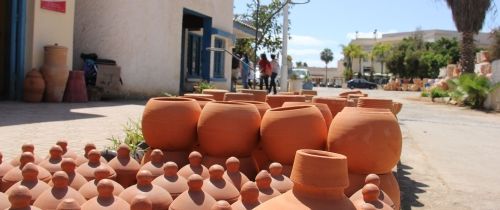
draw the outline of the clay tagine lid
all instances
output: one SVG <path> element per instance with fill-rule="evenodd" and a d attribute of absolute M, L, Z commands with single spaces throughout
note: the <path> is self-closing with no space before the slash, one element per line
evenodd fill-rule
<path fill-rule="evenodd" d="M 164 175 L 158 177 L 154 179 L 152 183 L 161 187 L 170 193 L 173 199 L 175 199 L 183 192 L 187 190 L 188 190 L 188 185 L 187 181 L 184 177 L 180 176 L 179 177 L 177 173 L 178 171 L 178 167 L 176 163 L 172 162 L 167 162 L 164 166 Z"/>
<path fill-rule="evenodd" d="M 211 166 L 209 170 L 210 178 L 205 180 L 203 186 L 203 191 L 209 194 L 217 200 L 225 200 L 231 203 L 236 202 L 239 196 L 239 192 L 236 188 L 232 183 L 227 181 L 223 177 L 224 169 L 221 165 L 216 164 Z"/>
<path fill-rule="evenodd" d="M 257 186 L 254 182 L 249 181 L 243 185 L 241 190 L 240 192 L 241 196 L 239 200 L 236 202 L 232 204 L 232 206 L 233 210 L 250 210 L 260 205 L 261 203 L 259 200 L 259 194 L 260 194 L 259 190 Z"/>
<path fill-rule="evenodd" d="M 95 144 L 91 143 L 87 143 L 84 148 L 84 155 L 78 155 L 77 159 L 75 161 L 78 167 L 84 163 L 88 162 L 88 153 L 92 150 L 97 150 Z M 105 158 L 101 157 L 100 160 L 103 163 L 108 163 Z"/>
<path fill-rule="evenodd" d="M 152 210 L 152 202 L 145 196 L 141 194 L 135 196 L 130 205 L 130 210 Z"/>
<path fill-rule="evenodd" d="M 13 159 L 12 160 L 10 163 L 12 166 L 19 166 L 20 164 L 20 156 L 21 158 L 22 153 L 27 152 L 31 152 L 34 156 L 34 163 L 37 164 L 38 164 L 44 160 L 38 156 L 34 153 L 35 148 L 33 144 L 29 143 L 24 143 L 21 148 L 22 152 L 21 155 L 20 155 Z"/>
<path fill-rule="evenodd" d="M 40 209 L 36 207 L 30 206 L 31 200 L 31 194 L 28 188 L 24 186 L 18 186 L 14 188 L 13 188 L 10 193 L 8 199 L 10 203 L 10 208 L 7 209 L 10 210 L 15 210 L 19 209 L 26 210 L 40 210 Z"/>
<path fill-rule="evenodd" d="M 219 201 L 218 201 L 214 204 L 210 210 L 232 210 L 232 208 L 230 204 L 226 201 L 225 200 L 221 200 Z"/>
<path fill-rule="evenodd" d="M 368 183 L 361 190 L 362 196 L 363 197 L 353 202 L 357 209 L 376 209 L 389 210 L 394 209 L 379 199 L 380 193 L 380 191 L 378 187 L 374 184 Z"/>
<path fill-rule="evenodd" d="M 240 161 L 235 157 L 231 157 L 226 160 L 226 166 L 227 170 L 225 171 L 223 176 L 225 180 L 231 183 L 236 187 L 238 191 L 240 190 L 242 185 L 249 181 L 248 177 L 240 171 Z"/>
<path fill-rule="evenodd" d="M 0 181 L 1 179 L 10 169 L 14 168 L 15 167 L 10 164 L 10 163 L 3 161 L 3 155 L 0 151 Z"/>
<path fill-rule="evenodd" d="M 112 181 L 107 179 L 101 179 L 97 185 L 98 196 L 95 197 L 89 200 L 82 205 L 82 210 L 110 209 L 125 210 L 130 208 L 130 205 L 124 200 L 114 195 L 114 185 Z"/>
<path fill-rule="evenodd" d="M 82 186 L 88 182 L 83 176 L 75 171 L 76 167 L 76 161 L 70 158 L 63 158 L 62 162 L 61 160 L 61 165 L 62 171 L 66 172 L 69 178 L 69 186 L 75 189 L 75 190 L 79 190 Z M 53 186 L 53 183 L 49 181 L 49 185 Z"/>
<path fill-rule="evenodd" d="M 81 195 L 87 199 L 87 200 L 97 196 L 98 194 L 98 183 L 102 180 L 106 179 L 110 177 L 110 173 L 108 169 L 105 167 L 100 166 L 96 169 L 94 173 L 95 179 L 88 182 L 81 187 L 78 191 Z M 113 195 L 117 196 L 122 192 L 124 191 L 124 188 L 118 183 L 114 181 L 110 180 L 109 180 L 113 185 Z"/>
<path fill-rule="evenodd" d="M 63 153 L 63 151 L 61 147 L 57 145 L 54 146 L 53 145 L 49 151 L 49 157 L 41 162 L 39 165 L 40 166 L 46 169 L 52 174 L 63 169 L 61 169 L 61 164 Z"/>
<path fill-rule="evenodd" d="M 78 157 L 77 153 L 72 150 L 71 151 L 68 147 L 68 142 L 65 140 L 58 140 L 56 143 L 56 145 L 60 146 L 63 151 L 63 157 L 66 158 L 70 158 L 74 160 L 78 159 Z"/>
<path fill-rule="evenodd" d="M 10 207 L 10 203 L 8 197 L 8 196 L 1 192 L 0 193 L 0 209 L 6 209 Z"/>
<path fill-rule="evenodd" d="M 65 199 L 69 198 L 73 199 L 81 205 L 86 201 L 82 195 L 72 188 L 68 186 L 69 182 L 68 176 L 64 171 L 61 171 L 54 173 L 52 180 L 54 186 L 50 189 L 48 189 L 41 194 L 35 201 L 33 205 L 42 209 L 56 209 L 57 205 Z"/>
<path fill-rule="evenodd" d="M 188 182 L 189 190 L 185 191 L 174 200 L 171 205 L 169 209 L 179 209 L 200 210 L 204 210 L 209 209 L 217 202 L 212 196 L 207 193 L 203 192 L 202 188 L 204 181 L 203 177 L 197 174 L 193 174 L 188 178 Z"/>
<path fill-rule="evenodd" d="M 152 184 L 153 177 L 150 171 L 143 170 L 138 172 L 136 176 L 137 180 L 137 184 L 129 187 L 122 192 L 119 197 L 130 203 L 134 197 L 138 194 L 143 194 L 147 196 L 151 201 L 154 209 L 168 209 L 173 200 L 171 196 L 167 191 L 160 187 L 156 185 Z"/>
<path fill-rule="evenodd" d="M 46 183 L 41 181 L 37 179 L 38 174 L 38 170 L 37 166 L 33 163 L 28 163 L 23 167 L 22 172 L 23 179 L 15 184 L 6 191 L 6 195 L 11 193 L 13 189 L 17 188 L 19 186 L 24 186 L 28 188 L 31 194 L 32 199 L 31 202 L 32 203 L 46 190 L 50 188 L 52 188 Z"/>
<path fill-rule="evenodd" d="M 272 187 L 277 190 L 281 193 L 284 193 L 289 190 L 293 188 L 293 183 L 289 178 L 284 175 L 283 174 L 283 166 L 279 163 L 275 162 L 269 165 L 269 171 L 272 179 L 271 183 L 271 187 Z"/>
<path fill-rule="evenodd" d="M 2 179 L 2 187 L 3 189 L 7 189 L 11 186 L 17 182 L 22 180 L 22 168 L 28 163 L 33 163 L 34 161 L 34 157 L 32 153 L 30 152 L 23 152 L 25 153 L 21 154 L 20 161 L 20 165 L 17 167 L 15 167 L 10 170 L 6 173 Z M 38 170 L 38 174 L 37 178 L 42 181 L 46 182 L 50 181 L 51 177 L 51 174 L 45 169 L 41 167 L 37 166 L 36 166 Z"/>
<path fill-rule="evenodd" d="M 130 157 L 130 148 L 125 144 L 121 144 L 117 150 L 117 156 L 107 164 L 117 172 L 116 181 L 122 185 L 122 186 L 127 187 L 132 185 L 136 183 L 135 176 L 141 167 L 139 163 L 134 159 Z"/>
<path fill-rule="evenodd" d="M 181 177 L 182 176 L 187 179 L 189 177 L 193 174 L 197 174 L 201 176 L 205 179 L 207 179 L 210 177 L 209 172 L 207 168 L 201 164 L 203 157 L 199 152 L 195 151 L 194 151 L 189 154 L 189 165 L 187 165 L 180 169 L 178 173 Z"/>
<path fill-rule="evenodd" d="M 80 210 L 80 204 L 73 199 L 69 198 L 68 199 L 64 199 L 57 207 L 56 210 Z"/>
<path fill-rule="evenodd" d="M 164 155 L 162 151 L 158 149 L 154 149 L 151 153 L 150 158 L 151 160 L 143 165 L 140 170 L 146 170 L 150 171 L 155 178 L 160 176 L 164 174 L 164 169 L 163 167 L 165 162 L 164 161 Z"/>
<path fill-rule="evenodd" d="M 102 165 L 104 167 L 108 168 L 111 174 L 111 178 L 112 178 L 116 177 L 116 173 L 115 170 L 106 164 L 101 162 L 100 160 L 101 156 L 99 152 L 96 150 L 91 150 L 88 155 L 89 161 L 77 167 L 76 172 L 80 173 L 83 176 L 89 181 L 95 179 L 94 175 L 94 171 L 100 166 Z"/>
<path fill-rule="evenodd" d="M 373 184 L 378 187 L 380 188 L 380 178 L 378 175 L 374 174 L 370 174 L 366 176 L 365 180 L 365 184 Z M 381 190 L 380 191 L 378 199 L 390 206 L 392 208 L 396 207 L 395 206 L 394 202 L 391 199 L 384 191 Z M 362 194 L 363 188 L 353 194 L 350 198 L 351 201 L 356 202 L 363 199 L 363 192 Z"/>
<path fill-rule="evenodd" d="M 262 203 L 275 197 L 280 195 L 281 193 L 277 190 L 271 187 L 271 182 L 272 180 L 270 174 L 265 170 L 261 170 L 257 175 L 255 179 L 256 184 L 259 190 L 259 201 Z"/>

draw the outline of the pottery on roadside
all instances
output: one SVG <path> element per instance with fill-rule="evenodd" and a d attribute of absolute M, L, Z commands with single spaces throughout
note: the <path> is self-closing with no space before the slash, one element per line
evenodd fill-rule
<path fill-rule="evenodd" d="M 31 200 L 32 197 L 30 192 L 29 189 L 24 186 L 17 186 L 17 187 L 12 189 L 12 190 L 8 196 L 8 199 L 10 204 L 10 208 L 4 208 L 7 210 L 16 210 L 20 209 L 25 210 L 41 210 L 41 209 L 34 206 L 30 206 Z M 0 205 L 1 206 L 3 205 L 3 201 Z"/>
<path fill-rule="evenodd" d="M 80 204 L 73 199 L 69 198 L 64 200 L 57 206 L 56 210 L 81 210 Z"/>
<path fill-rule="evenodd" d="M 213 96 L 208 94 L 192 94 L 195 95 L 207 95 L 205 96 L 185 96 L 188 94 L 184 94 L 186 95 L 179 97 L 182 98 L 188 98 L 196 100 L 198 104 L 199 104 L 201 109 L 203 109 L 205 105 L 209 102 L 211 102 L 216 101 L 213 98 Z"/>
<path fill-rule="evenodd" d="M 327 97 L 322 97 L 314 96 L 312 100 L 313 103 L 319 103 L 326 104 L 328 107 L 331 113 L 332 117 L 332 119 L 341 111 L 348 105 L 348 103 L 347 99 L 343 98 Z"/>
<path fill-rule="evenodd" d="M 56 209 L 59 203 L 65 199 L 72 198 L 81 205 L 86 201 L 84 197 L 77 191 L 72 188 L 68 186 L 69 180 L 67 175 L 64 171 L 61 171 L 54 173 L 52 181 L 55 185 L 51 188 L 46 190 L 34 201 L 33 205 L 37 207 L 45 210 L 49 210 Z"/>
<path fill-rule="evenodd" d="M 233 101 L 238 100 L 247 101 L 251 101 L 255 100 L 255 98 L 253 94 L 249 93 L 233 93 L 229 92 L 224 94 L 224 101 Z"/>
<path fill-rule="evenodd" d="M 34 163 L 37 164 L 38 164 L 43 161 L 43 159 L 36 155 L 34 151 L 35 149 L 34 145 L 30 143 L 24 143 L 21 148 L 22 152 L 21 154 L 17 156 L 13 159 L 11 160 L 10 164 L 13 166 L 19 166 L 20 164 L 20 158 L 22 154 L 22 153 L 26 152 L 30 152 L 33 154 L 34 158 Z"/>
<path fill-rule="evenodd" d="M 2 179 L 2 191 L 5 191 L 4 192 L 8 189 L 14 184 L 22 180 L 22 168 L 28 163 L 33 163 L 34 161 L 34 157 L 32 153 L 30 152 L 23 152 L 23 154 L 21 154 L 20 161 L 20 165 L 17 167 L 15 167 L 10 170 L 6 173 Z M 38 170 L 38 175 L 37 177 L 38 179 L 47 183 L 49 182 L 51 178 L 51 174 L 45 169 L 39 166 L 36 166 Z"/>
<path fill-rule="evenodd" d="M 213 95 L 214 99 L 217 101 L 223 101 L 225 93 L 228 93 L 229 91 L 221 89 L 204 89 L 203 91 L 202 89 L 202 94 L 208 94 Z"/>
<path fill-rule="evenodd" d="M 228 182 L 232 183 L 237 189 L 239 191 L 241 190 L 241 186 L 245 184 L 245 183 L 249 181 L 248 177 L 243 173 L 240 170 L 240 161 L 235 157 L 231 157 L 226 160 L 225 166 L 226 164 L 226 170 L 223 175 L 223 178 Z"/>
<path fill-rule="evenodd" d="M 254 177 L 257 173 L 257 169 L 255 165 L 255 163 L 252 157 L 250 156 L 248 157 L 239 157 L 238 159 L 240 163 L 239 171 L 248 177 Z M 225 165 L 227 160 L 227 158 L 223 157 L 215 157 L 207 155 L 205 155 L 202 161 L 202 165 L 207 166 L 205 167 L 210 167 L 217 164 L 220 165 Z"/>
<path fill-rule="evenodd" d="M 305 96 L 301 95 L 268 95 L 266 101 L 268 103 L 271 108 L 275 108 L 280 107 L 282 106 L 284 102 L 305 102 L 306 98 Z"/>
<path fill-rule="evenodd" d="M 32 163 L 28 163 L 23 167 L 22 172 L 22 176 L 23 176 L 22 180 L 13 185 L 4 193 L 9 194 L 11 193 L 13 189 L 17 188 L 19 186 L 24 186 L 28 188 L 32 196 L 31 200 L 31 204 L 47 189 L 51 188 L 50 187 L 47 183 L 41 181 L 37 179 L 38 173 L 38 168 Z"/>
<path fill-rule="evenodd" d="M 170 206 L 171 210 L 179 209 L 179 210 L 183 209 L 190 210 L 206 210 L 211 208 L 217 201 L 210 195 L 202 190 L 202 187 L 204 183 L 203 178 L 197 174 L 192 174 L 188 179 L 188 183 L 189 189 L 181 194 L 174 200 Z"/>
<path fill-rule="evenodd" d="M 163 154 L 163 159 L 162 159 L 164 163 L 171 161 L 177 163 L 179 167 L 182 167 L 189 164 L 189 155 L 191 151 L 171 151 L 161 150 Z M 148 148 L 145 153 L 141 161 L 141 165 L 145 165 L 149 162 L 151 161 L 151 156 L 154 149 L 150 148 Z"/>
<path fill-rule="evenodd" d="M 3 192 L 2 187 L 2 183 L 1 181 L 3 177 L 7 172 L 13 168 L 15 167 L 10 164 L 10 163 L 3 161 L 3 155 L 0 151 L 0 192 Z"/>
<path fill-rule="evenodd" d="M 262 204 L 263 203 L 271 199 L 280 195 L 282 194 L 277 190 L 271 187 L 271 182 L 272 180 L 270 175 L 268 171 L 264 170 L 263 170 L 259 172 L 255 178 L 255 182 L 258 188 L 259 192 L 259 200 Z"/>
<path fill-rule="evenodd" d="M 136 195 L 130 204 L 130 210 L 152 210 L 152 203 L 145 195 L 139 194 L 140 195 Z"/>
<path fill-rule="evenodd" d="M 76 172 L 80 174 L 85 177 L 88 181 L 95 179 L 94 173 L 96 169 L 100 167 L 101 166 L 105 167 L 110 171 L 110 175 L 109 179 L 114 179 L 116 178 L 116 174 L 115 170 L 106 164 L 101 162 L 100 160 L 101 156 L 99 152 L 96 150 L 91 150 L 88 155 L 89 160 L 88 162 L 81 165 L 76 168 Z"/>
<path fill-rule="evenodd" d="M 357 209 L 361 209 L 362 210 L 368 208 L 365 206 L 369 206 L 371 210 L 372 209 L 392 210 L 394 209 L 381 200 L 379 198 L 380 194 L 380 190 L 379 189 L 376 185 L 370 183 L 368 184 L 367 184 L 360 190 L 362 195 L 359 197 L 355 199 L 351 198 L 350 200 L 353 202 Z"/>
<path fill-rule="evenodd" d="M 121 144 L 117 150 L 117 156 L 108 163 L 108 165 L 115 170 L 116 174 L 116 181 L 121 184 L 125 188 L 132 185 L 136 183 L 135 176 L 141 167 L 139 163 L 134 159 L 130 157 L 130 148 L 125 144 Z"/>
<path fill-rule="evenodd" d="M 391 200 L 390 196 L 387 194 L 382 190 L 381 189 L 378 197 L 378 201 L 379 200 L 385 203 L 391 207 L 391 208 L 396 209 L 395 203 Z M 368 184 L 373 184 L 377 186 L 378 189 L 380 185 L 380 178 L 378 175 L 374 174 L 370 174 L 366 176 L 365 181 L 365 186 Z M 358 200 L 362 200 L 364 196 L 363 195 L 363 190 L 361 189 L 350 196 L 350 200 L 354 202 L 356 202 Z"/>
<path fill-rule="evenodd" d="M 223 166 L 218 165 L 214 165 L 209 168 L 210 178 L 205 180 L 203 184 L 202 190 L 212 196 L 215 200 L 219 201 L 220 200 L 224 200 L 230 203 L 233 203 L 237 201 L 239 196 L 240 196 L 239 191 L 232 183 L 227 181 L 223 178 L 224 170 Z"/>
<path fill-rule="evenodd" d="M 219 200 L 221 201 L 217 201 L 210 209 L 211 210 L 232 210 L 231 204 L 224 200 Z"/>
<path fill-rule="evenodd" d="M 238 91 L 242 93 L 250 93 L 254 95 L 254 100 L 256 101 L 265 102 L 267 97 L 268 92 L 266 90 L 262 90 L 246 89 L 242 89 Z"/>
<path fill-rule="evenodd" d="M 168 209 L 173 200 L 171 196 L 167 191 L 160 187 L 156 185 L 152 184 L 153 179 L 152 174 L 148 171 L 144 170 L 138 172 L 136 177 L 137 179 L 137 184 L 129 187 L 124 190 L 119 196 L 119 197 L 123 199 L 129 203 L 131 203 L 134 198 L 137 194 L 143 194 L 147 196 L 151 200 L 152 204 L 153 210 L 161 210 Z"/>
<path fill-rule="evenodd" d="M 115 185 L 113 184 L 111 180 L 103 179 L 98 182 L 97 187 L 98 195 L 87 201 L 81 206 L 81 210 L 102 210 L 109 209 L 126 210 L 130 208 L 130 205 L 126 201 L 119 197 L 114 194 L 114 189 Z"/>
<path fill-rule="evenodd" d="M 401 201 L 400 190 L 398 181 L 391 171 L 390 173 L 376 175 L 379 177 L 380 182 L 379 189 L 388 195 L 391 200 L 393 201 L 394 205 L 394 209 L 399 209 L 401 205 L 400 202 Z M 367 174 L 363 174 L 349 173 L 349 186 L 345 190 L 345 194 L 350 197 L 351 196 L 365 185 Z"/>
<path fill-rule="evenodd" d="M 391 112 L 393 109 L 393 101 L 390 99 L 382 99 L 374 98 L 362 97 L 358 99 L 358 102 L 357 107 L 366 108 L 372 108 L 385 109 L 389 109 Z"/>
<path fill-rule="evenodd" d="M 110 175 L 110 171 L 106 168 L 101 166 L 97 168 L 94 172 L 95 179 L 88 182 L 83 185 L 78 191 L 84 198 L 88 200 L 98 195 L 98 183 L 102 180 L 107 179 Z M 108 181 L 113 185 L 113 189 L 112 193 L 116 196 L 120 195 L 120 193 L 124 191 L 124 187 L 118 183 L 112 180 Z"/>
<path fill-rule="evenodd" d="M 250 181 L 245 183 L 242 187 L 240 192 L 241 196 L 239 200 L 231 205 L 231 207 L 235 210 L 250 210 L 255 208 L 261 204 L 259 200 L 259 190 L 255 182 L 250 182 Z"/>
<path fill-rule="evenodd" d="M 75 190 L 79 190 L 83 185 L 87 183 L 87 180 L 80 174 L 75 171 L 76 169 L 76 165 L 75 160 L 74 160 L 70 158 L 63 158 L 62 162 L 61 160 L 61 165 L 62 171 L 66 172 L 68 176 L 69 180 L 69 186 L 75 189 Z M 49 182 L 49 185 L 53 186 L 53 182 Z"/>
<path fill-rule="evenodd" d="M 183 192 L 187 190 L 188 190 L 188 186 L 187 181 L 183 176 L 179 176 L 177 173 L 178 171 L 178 167 L 176 163 L 172 162 L 167 162 L 164 166 L 164 175 L 156 178 L 152 181 L 152 184 L 154 184 L 164 189 L 169 192 L 174 200 Z"/>
<path fill-rule="evenodd" d="M 56 145 L 60 146 L 63 152 L 63 158 L 71 158 L 75 160 L 78 159 L 79 155 L 74 151 L 68 148 L 68 144 L 66 140 L 58 140 L 56 143 Z"/>
<path fill-rule="evenodd" d="M 329 108 L 326 104 L 320 103 L 299 102 L 286 102 L 281 106 L 284 107 L 300 106 L 309 105 L 314 105 L 321 113 L 324 119 L 326 124 L 326 128 L 328 129 L 330 125 L 333 118 L 332 114 Z"/>
<path fill-rule="evenodd" d="M 62 148 L 60 146 L 54 145 L 56 146 L 52 146 L 49 151 L 49 158 L 42 161 L 39 165 L 40 166 L 46 169 L 52 174 L 58 171 L 60 171 L 62 170 L 61 165 L 62 160 L 63 152 Z"/>
<path fill-rule="evenodd" d="M 262 118 L 266 111 L 272 108 L 266 102 L 256 101 L 244 101 L 236 100 L 231 102 L 245 103 L 252 104 L 256 106 L 258 110 L 261 117 Z"/>
<path fill-rule="evenodd" d="M 45 89 L 45 82 L 42 75 L 38 70 L 34 68 L 26 74 L 23 87 L 24 92 L 23 97 L 25 102 L 31 102 L 35 103 L 40 102 L 42 101 Z"/>
<path fill-rule="evenodd" d="M 201 164 L 202 162 L 203 157 L 199 152 L 195 151 L 194 151 L 189 154 L 189 164 L 183 167 L 178 171 L 178 175 L 183 177 L 187 179 L 188 178 L 193 174 L 197 174 L 201 176 L 205 179 L 209 178 L 209 172 L 207 168 Z"/>
<path fill-rule="evenodd" d="M 140 169 L 141 170 L 146 170 L 150 171 L 155 178 L 160 176 L 164 174 L 164 156 L 162 151 L 158 149 L 153 149 L 155 150 L 152 150 L 150 157 L 151 160 L 143 165 Z"/>
<path fill-rule="evenodd" d="M 79 166 L 84 163 L 88 162 L 88 153 L 92 150 L 97 150 L 95 144 L 91 143 L 87 143 L 84 148 L 84 154 L 83 156 L 79 155 L 75 161 L 78 167 Z M 105 158 L 101 157 L 100 160 L 100 161 L 104 163 L 108 163 Z"/>
<path fill-rule="evenodd" d="M 279 163 L 276 162 L 271 164 L 270 163 L 269 170 L 271 177 L 271 187 L 277 190 L 281 193 L 285 193 L 293 188 L 293 183 L 287 176 L 283 175 L 283 166 Z"/>

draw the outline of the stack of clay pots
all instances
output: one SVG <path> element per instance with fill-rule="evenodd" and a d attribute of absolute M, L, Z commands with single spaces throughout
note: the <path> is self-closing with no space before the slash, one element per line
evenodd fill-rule
<path fill-rule="evenodd" d="M 67 63 L 67 56 L 68 48 L 56 44 L 54 45 L 49 45 L 44 47 L 44 63 L 40 70 L 42 74 L 45 81 L 45 101 L 50 102 L 62 102 L 65 91 L 69 73 Z"/>

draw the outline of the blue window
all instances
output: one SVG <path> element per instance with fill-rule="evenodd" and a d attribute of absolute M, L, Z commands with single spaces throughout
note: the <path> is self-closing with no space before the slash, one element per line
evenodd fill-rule
<path fill-rule="evenodd" d="M 190 33 L 188 36 L 188 43 L 187 62 L 188 76 L 191 77 L 200 77 L 201 75 L 201 55 L 202 37 L 198 35 Z"/>
<path fill-rule="evenodd" d="M 224 57 L 224 52 L 215 51 L 214 54 L 214 72 L 213 77 L 216 78 L 224 78 L 224 61 L 225 55 Z M 225 48 L 225 42 L 224 40 L 219 38 L 215 38 L 214 45 L 215 48 Z"/>

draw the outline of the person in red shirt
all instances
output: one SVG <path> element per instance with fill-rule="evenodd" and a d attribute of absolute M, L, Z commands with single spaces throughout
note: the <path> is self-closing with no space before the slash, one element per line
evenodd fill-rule
<path fill-rule="evenodd" d="M 272 73 L 272 69 L 271 64 L 267 58 L 266 53 L 265 55 L 264 53 L 260 55 L 260 60 L 258 64 L 259 65 L 260 73 L 260 90 L 263 90 L 263 85 L 265 85 L 266 90 L 268 90 L 269 82 L 269 77 L 270 77 Z"/>

